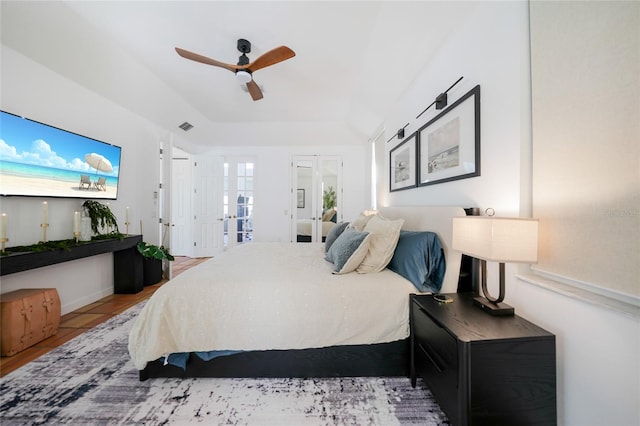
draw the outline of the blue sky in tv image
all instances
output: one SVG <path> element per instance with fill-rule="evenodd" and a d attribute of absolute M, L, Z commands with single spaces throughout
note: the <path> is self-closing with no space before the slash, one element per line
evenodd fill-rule
<path fill-rule="evenodd" d="M 86 137 L 27 119 L 2 111 L 0 117 L 0 160 L 2 173 L 17 176 L 35 176 L 42 178 L 77 182 L 82 174 L 107 177 L 107 184 L 117 185 L 121 148 Z M 99 154 L 106 158 L 112 166 L 112 171 L 100 170 L 85 161 L 85 156 L 92 153 Z"/>

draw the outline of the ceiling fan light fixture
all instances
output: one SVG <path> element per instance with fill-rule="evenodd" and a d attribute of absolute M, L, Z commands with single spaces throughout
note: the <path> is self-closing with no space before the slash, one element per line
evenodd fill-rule
<path fill-rule="evenodd" d="M 246 71 L 242 70 L 238 70 L 237 72 L 236 70 L 236 77 L 241 84 L 245 84 L 250 82 L 252 79 L 252 77 L 250 73 Z"/>

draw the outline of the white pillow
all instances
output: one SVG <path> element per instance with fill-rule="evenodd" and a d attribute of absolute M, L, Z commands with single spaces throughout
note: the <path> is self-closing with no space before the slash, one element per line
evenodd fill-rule
<path fill-rule="evenodd" d="M 375 214 L 366 224 L 364 231 L 370 233 L 369 242 L 369 251 L 357 269 L 357 273 L 373 273 L 382 271 L 392 259 L 398 241 L 401 228 L 405 219 L 388 220 L 377 214 Z"/>
<path fill-rule="evenodd" d="M 362 232 L 364 229 L 367 223 L 375 214 L 375 212 L 370 210 L 365 210 L 352 222 L 349 224 L 349 228 L 355 229 Z"/>

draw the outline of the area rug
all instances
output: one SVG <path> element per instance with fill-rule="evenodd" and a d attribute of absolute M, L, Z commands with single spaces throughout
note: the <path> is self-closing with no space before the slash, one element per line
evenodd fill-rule
<path fill-rule="evenodd" d="M 184 425 L 188 424 L 235 425 L 449 425 L 448 420 L 422 381 L 413 389 L 407 377 L 303 379 L 151 379 L 141 383 L 127 352 L 128 331 L 143 302 L 4 377 L 0 381 L 0 425 L 70 424 L 79 425 Z"/>

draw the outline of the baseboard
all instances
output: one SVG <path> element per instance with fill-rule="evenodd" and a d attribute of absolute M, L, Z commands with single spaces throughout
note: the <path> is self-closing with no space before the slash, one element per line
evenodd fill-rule
<path fill-rule="evenodd" d="M 97 301 L 105 297 L 113 294 L 113 288 L 105 288 L 69 302 L 62 305 L 61 308 L 61 314 L 64 315 L 74 311 Z"/>

